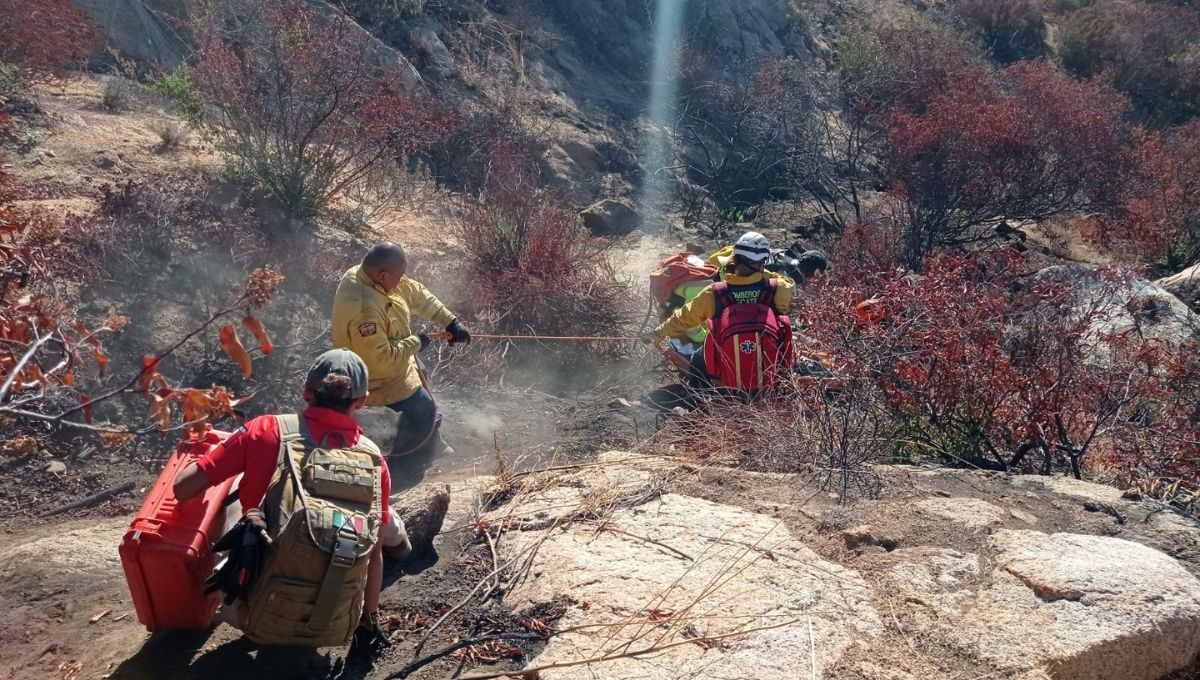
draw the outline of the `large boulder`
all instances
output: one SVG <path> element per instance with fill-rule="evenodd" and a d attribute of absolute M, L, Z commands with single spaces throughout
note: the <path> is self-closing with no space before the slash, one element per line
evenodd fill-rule
<path fill-rule="evenodd" d="M 604 199 L 590 206 L 581 212 L 584 224 L 592 234 L 599 236 L 622 236 L 630 233 L 639 227 L 643 221 L 643 217 L 627 202 L 614 199 Z"/>
<path fill-rule="evenodd" d="M 1083 511 L 1084 499 L 1105 499 L 1131 517 L 1146 511 L 1113 489 L 1075 480 L 974 475 L 961 471 L 879 471 L 892 479 L 897 496 L 861 504 L 851 512 L 866 523 L 833 533 L 820 528 L 829 514 L 793 513 L 774 502 L 788 498 L 795 477 L 727 471 L 673 493 L 662 481 L 682 474 L 676 461 L 609 452 L 590 468 L 528 476 L 512 489 L 513 500 L 483 515 L 489 526 L 504 528 L 496 560 L 523 566 L 496 586 L 519 616 L 537 616 L 550 601 L 567 610 L 555 626 L 569 632 L 553 637 L 528 667 L 565 666 L 539 671 L 545 679 L 718 677 L 739 680 L 770 678 L 851 677 L 872 680 L 948 680 L 967 676 L 1033 680 L 1153 680 L 1189 666 L 1200 652 L 1200 582 L 1185 564 L 1155 548 L 1162 545 L 1189 555 L 1200 534 L 1195 522 L 1156 512 L 1118 538 L 1077 533 L 1042 533 L 1028 528 L 1066 522 L 1082 531 L 1113 527 Z M 808 546 L 828 536 L 819 554 Z M 929 492 L 956 487 L 956 495 Z M 650 657 L 637 653 L 658 644 Z M 580 664 L 607 655 L 604 663 Z"/>
<path fill-rule="evenodd" d="M 423 483 L 413 488 L 390 497 L 391 510 L 400 518 L 408 539 L 395 547 L 384 547 L 388 557 L 395 560 L 404 560 L 411 554 L 422 554 L 432 549 L 434 539 L 441 530 L 450 505 L 450 487 L 445 484 Z"/>
<path fill-rule="evenodd" d="M 142 63 L 160 65 L 163 69 L 171 70 L 183 63 L 190 52 L 190 36 L 187 31 L 187 21 L 189 10 L 194 9 L 193 0 L 72 0 L 73 4 L 85 12 L 100 26 L 107 44 L 127 58 Z"/>
<path fill-rule="evenodd" d="M 1000 669 L 1019 670 L 1041 665 L 1051 669 L 1052 677 L 1061 680 L 1153 680 L 1190 665 L 1200 650 L 1200 581 L 1174 559 L 1152 548 L 1122 539 L 1071 534 L 1047 534 L 1026 530 L 1000 530 L 991 538 L 996 551 L 994 580 L 952 621 L 947 621 L 948 633 Z"/>
<path fill-rule="evenodd" d="M 505 600 L 519 610 L 568 596 L 574 601 L 557 627 L 578 629 L 553 638 L 530 666 L 566 662 L 614 653 L 614 659 L 596 667 L 582 666 L 540 672 L 545 680 L 593 678 L 663 680 L 685 677 L 784 679 L 828 675 L 853 643 L 878 639 L 884 628 L 870 598 L 871 588 L 858 573 L 819 557 L 776 518 L 682 494 L 654 495 L 656 461 L 605 457 L 605 466 L 579 474 L 534 482 L 540 489 L 487 516 L 493 527 L 501 522 L 523 530 L 506 532 L 499 548 L 501 562 L 528 560 L 527 578 L 515 585 Z M 663 649 L 651 657 L 620 657 L 622 651 L 636 651 L 658 643 Z M 601 521 L 577 520 L 603 514 Z M 654 499 L 640 507 L 637 499 Z"/>
<path fill-rule="evenodd" d="M 1200 262 L 1174 275 L 1162 278 L 1154 282 L 1160 287 L 1174 295 L 1187 305 L 1194 312 L 1200 313 Z"/>
<path fill-rule="evenodd" d="M 1081 314 L 1091 314 L 1090 338 L 1098 346 L 1096 359 L 1104 360 L 1104 352 L 1101 340 L 1104 336 L 1133 332 L 1143 339 L 1159 341 L 1169 346 L 1177 347 L 1200 339 L 1200 317 L 1177 297 L 1153 282 L 1139 278 L 1121 279 L 1111 276 L 1101 269 L 1082 265 L 1061 265 L 1044 268 L 1035 275 L 1039 280 L 1065 282 L 1073 287 L 1078 301 L 1077 308 Z"/>

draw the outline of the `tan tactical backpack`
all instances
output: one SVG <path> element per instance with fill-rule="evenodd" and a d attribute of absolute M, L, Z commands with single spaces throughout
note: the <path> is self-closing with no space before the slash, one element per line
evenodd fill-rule
<path fill-rule="evenodd" d="M 327 448 L 328 438 L 320 443 L 313 442 L 300 415 L 276 416 L 282 441 L 278 467 L 263 500 L 263 508 L 272 542 L 247 602 L 240 609 L 240 626 L 247 638 L 261 644 L 292 644 L 319 647 L 344 645 L 350 640 L 361 615 L 369 558 L 376 542 L 381 519 L 381 455 L 376 445 L 364 436 L 354 448 Z"/>

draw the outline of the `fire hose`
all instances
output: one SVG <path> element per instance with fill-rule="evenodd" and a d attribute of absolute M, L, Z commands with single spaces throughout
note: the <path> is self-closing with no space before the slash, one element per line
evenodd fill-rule
<path fill-rule="evenodd" d="M 637 341 L 641 338 L 633 336 L 555 336 L 485 334 L 471 333 L 471 339 L 505 340 L 554 341 L 595 342 L 618 342 Z M 431 339 L 449 341 L 453 336 L 448 332 L 436 332 L 428 334 Z"/>
<path fill-rule="evenodd" d="M 550 341 L 585 342 L 619 342 L 640 341 L 641 338 L 633 336 L 553 336 L 529 335 L 477 334 L 472 332 L 471 339 Z M 668 346 L 664 346 L 660 344 L 658 348 L 668 362 L 677 369 L 686 373 L 691 370 L 689 360 L 682 354 Z M 428 334 L 431 339 L 449 341 L 453 336 L 448 332 L 436 332 Z"/>

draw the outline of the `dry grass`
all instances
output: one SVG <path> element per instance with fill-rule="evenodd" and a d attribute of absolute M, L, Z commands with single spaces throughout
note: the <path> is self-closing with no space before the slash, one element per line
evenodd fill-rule
<path fill-rule="evenodd" d="M 843 503 L 876 496 L 880 489 L 879 480 L 869 467 L 887 448 L 889 439 L 885 421 L 872 405 L 840 398 L 845 386 L 835 388 L 819 381 L 798 381 L 773 395 L 751 401 L 732 396 L 695 395 L 701 402 L 698 408 L 670 420 L 665 427 L 648 440 L 641 450 L 657 454 L 681 454 L 692 460 L 762 472 L 807 474 L 815 481 L 820 490 L 834 492 Z"/>
<path fill-rule="evenodd" d="M 174 119 L 162 119 L 151 122 L 150 128 L 158 137 L 160 142 L 156 149 L 159 153 L 177 150 L 187 147 L 191 140 L 191 130 L 184 124 Z"/>
<path fill-rule="evenodd" d="M 139 95 L 139 87 L 135 82 L 121 76 L 109 76 L 105 82 L 101 100 L 101 105 L 108 111 L 116 113 L 131 111 Z"/>

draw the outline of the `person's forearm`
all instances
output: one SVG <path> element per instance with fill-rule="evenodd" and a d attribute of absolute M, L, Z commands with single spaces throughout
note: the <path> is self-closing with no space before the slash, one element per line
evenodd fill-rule
<path fill-rule="evenodd" d="M 201 494 L 212 485 L 205 474 L 196 463 L 192 462 L 178 475 L 173 485 L 173 492 L 176 499 L 182 501 L 190 499 Z"/>
<path fill-rule="evenodd" d="M 368 613 L 374 613 L 378 611 L 383 577 L 383 561 L 382 544 L 377 542 L 369 558 L 368 575 L 364 595 L 364 611 Z"/>

